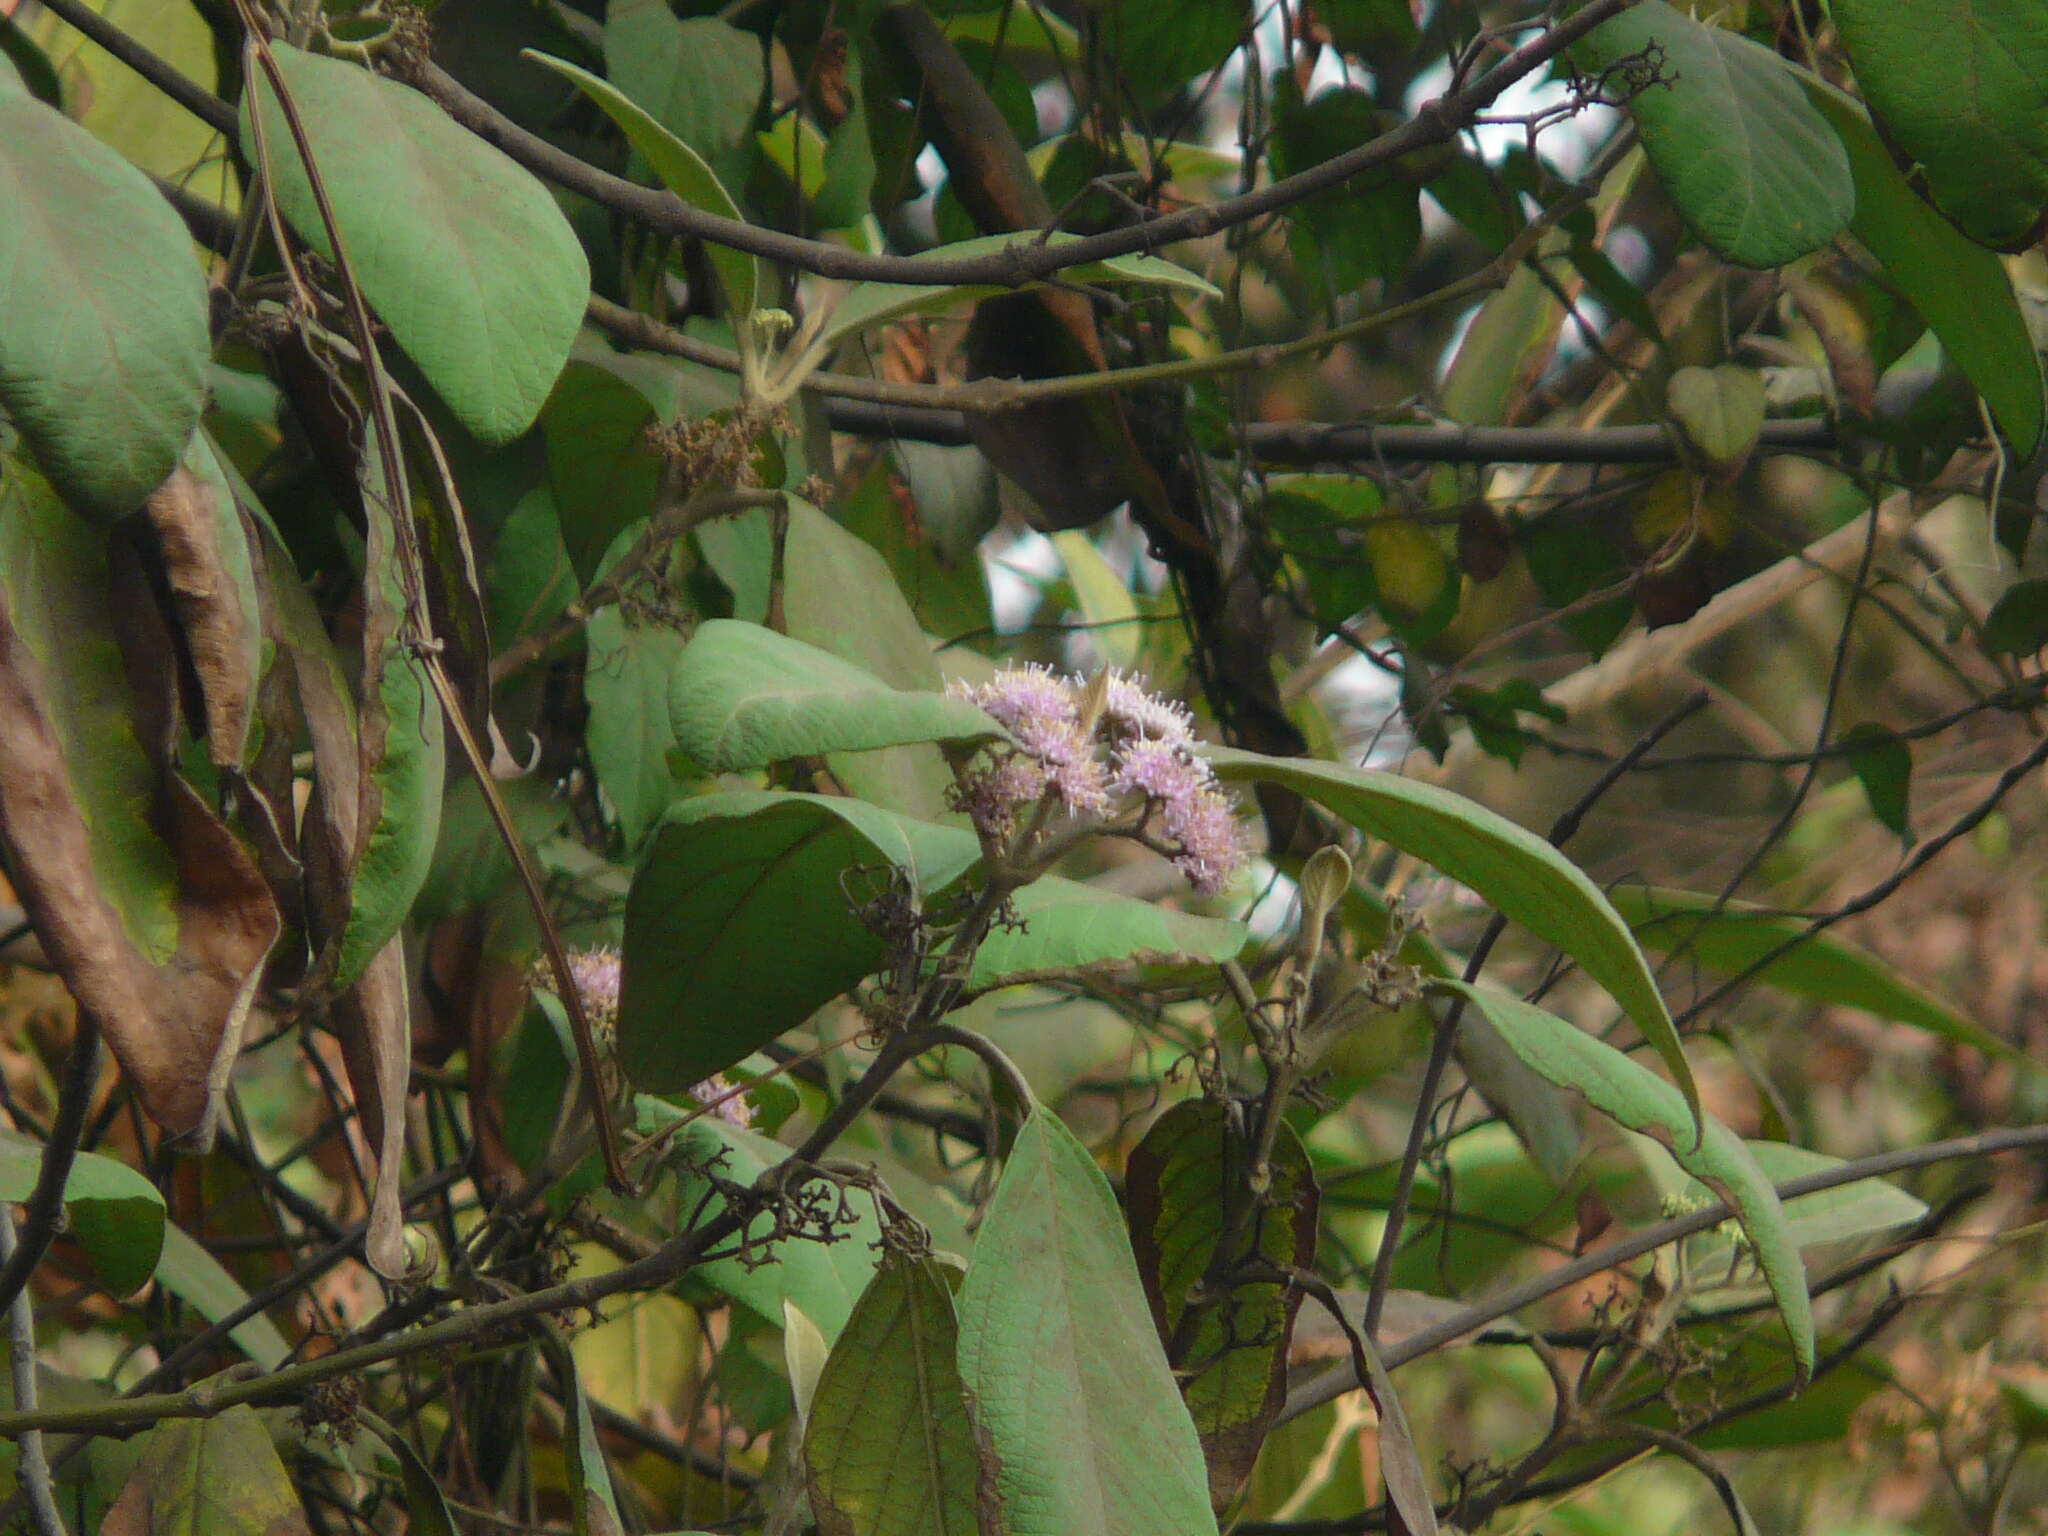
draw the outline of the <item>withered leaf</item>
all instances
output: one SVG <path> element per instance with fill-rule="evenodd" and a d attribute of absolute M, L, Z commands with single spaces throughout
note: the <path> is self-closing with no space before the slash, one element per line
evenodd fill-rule
<path fill-rule="evenodd" d="M 394 937 L 333 1005 L 332 1018 L 376 1167 L 365 1253 L 372 1268 L 389 1279 L 403 1278 L 407 1267 L 401 1194 L 404 1113 L 411 1069 L 409 986 L 402 937 Z"/>

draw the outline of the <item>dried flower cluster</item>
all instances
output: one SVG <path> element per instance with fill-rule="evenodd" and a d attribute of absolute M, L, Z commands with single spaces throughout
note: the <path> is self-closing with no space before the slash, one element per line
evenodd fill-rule
<path fill-rule="evenodd" d="M 1008 730 L 1014 741 L 981 750 L 959 771 L 956 801 L 985 836 L 1005 840 L 1016 833 L 1020 816 L 1043 803 L 1074 817 L 1108 819 L 1135 801 L 1136 821 L 1120 820 L 1119 830 L 1137 832 L 1168 855 L 1199 891 L 1222 891 L 1244 861 L 1233 808 L 1207 764 L 1194 753 L 1193 721 L 1183 706 L 1150 694 L 1138 682 L 1111 672 L 1098 696 L 1080 679 L 1065 679 L 1036 664 L 1002 669 L 985 685 L 952 684 L 948 692 L 977 705 Z"/>
<path fill-rule="evenodd" d="M 622 960 L 618 951 L 608 945 L 569 951 L 567 956 L 572 984 L 576 987 L 600 1044 L 610 1051 L 615 1040 L 622 981 Z M 730 1092 L 731 1086 L 720 1074 L 693 1086 L 690 1093 L 700 1104 L 709 1105 L 714 1115 L 736 1126 L 746 1127 L 752 1123 L 744 1097 Z M 536 968 L 537 984 L 553 989 L 553 972 L 544 966 Z"/>

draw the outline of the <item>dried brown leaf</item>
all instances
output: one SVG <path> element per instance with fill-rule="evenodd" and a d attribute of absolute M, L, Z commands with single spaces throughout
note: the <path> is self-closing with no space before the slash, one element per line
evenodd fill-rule
<path fill-rule="evenodd" d="M 155 538 L 156 551 L 189 662 L 197 679 L 210 760 L 219 767 L 240 767 L 246 746 L 256 690 L 258 614 L 249 611 L 241 585 L 230 571 L 223 538 L 239 532 L 239 517 L 222 485 L 207 481 L 182 464 L 145 504 L 144 517 Z"/>
<path fill-rule="evenodd" d="M 397 937 L 378 953 L 357 981 L 337 998 L 330 1013 L 376 1167 L 365 1253 L 372 1268 L 389 1279 L 403 1278 L 407 1269 L 401 1189 L 405 1109 L 411 1070 L 409 985 L 402 937 Z"/>

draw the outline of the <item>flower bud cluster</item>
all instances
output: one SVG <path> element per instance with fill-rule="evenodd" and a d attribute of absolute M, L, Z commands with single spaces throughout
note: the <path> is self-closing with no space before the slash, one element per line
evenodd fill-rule
<path fill-rule="evenodd" d="M 957 771 L 956 802 L 986 838 L 1013 837 L 1022 816 L 1045 802 L 1075 818 L 1117 818 L 1119 830 L 1137 832 L 1165 852 L 1199 891 L 1212 894 L 1224 889 L 1245 860 L 1233 809 L 1206 762 L 1196 755 L 1192 718 L 1182 706 L 1149 693 L 1137 681 L 1112 672 L 1094 688 L 1037 664 L 1004 668 L 985 684 L 953 683 L 948 692 L 983 709 L 1009 732 L 1014 741 L 984 748 Z M 1124 819 L 1134 805 L 1135 821 Z"/>

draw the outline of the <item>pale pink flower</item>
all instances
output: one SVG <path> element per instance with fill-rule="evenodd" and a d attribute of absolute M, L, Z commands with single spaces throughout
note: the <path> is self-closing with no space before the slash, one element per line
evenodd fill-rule
<path fill-rule="evenodd" d="M 1120 789 L 1144 795 L 1147 802 L 1147 817 L 1157 814 L 1168 855 L 1198 890 L 1211 895 L 1224 889 L 1245 860 L 1232 805 L 1217 784 L 1212 771 L 1185 743 L 1147 737 L 1132 741 L 1116 754 L 1114 783 Z"/>

